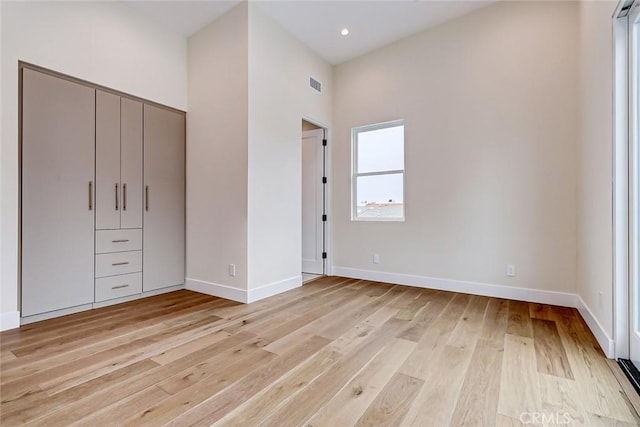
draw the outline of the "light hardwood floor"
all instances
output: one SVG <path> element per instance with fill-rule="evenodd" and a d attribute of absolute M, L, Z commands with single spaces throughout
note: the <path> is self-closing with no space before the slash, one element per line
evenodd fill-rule
<path fill-rule="evenodd" d="M 113 425 L 361 426 L 464 426 L 555 425 L 637 425 L 639 420 L 588 329 L 576 311 L 572 309 L 333 277 L 318 279 L 298 289 L 246 306 L 186 290 L 41 322 L 0 334 L 1 388 L 0 425 L 65 426 L 75 424 L 98 426 Z"/>

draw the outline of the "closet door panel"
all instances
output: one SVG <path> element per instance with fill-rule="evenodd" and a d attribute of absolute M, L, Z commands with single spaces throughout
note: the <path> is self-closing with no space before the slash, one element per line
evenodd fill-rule
<path fill-rule="evenodd" d="M 94 301 L 94 202 L 90 187 L 95 184 L 94 170 L 95 128 L 95 89 L 25 68 L 23 74 L 22 131 L 22 212 L 21 316 L 27 316 L 90 303 Z"/>
<path fill-rule="evenodd" d="M 144 227 L 143 232 L 143 290 L 147 291 L 184 283 L 185 213 L 185 115 L 145 104 L 144 109 L 144 184 L 147 191 L 145 195 Z"/>
<path fill-rule="evenodd" d="M 122 195 L 121 228 L 142 228 L 142 214 L 143 191 L 142 185 L 143 177 L 143 108 L 142 103 L 125 98 L 121 98 L 121 175 Z"/>
<path fill-rule="evenodd" d="M 115 229 L 120 228 L 120 214 L 122 205 L 121 196 L 120 169 L 120 97 L 97 89 L 96 94 L 96 219 L 96 229 Z"/>

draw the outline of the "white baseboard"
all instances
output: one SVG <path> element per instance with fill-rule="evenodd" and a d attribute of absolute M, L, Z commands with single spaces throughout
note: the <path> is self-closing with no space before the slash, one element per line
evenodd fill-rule
<path fill-rule="evenodd" d="M 183 284 L 177 284 L 179 285 L 174 285 L 149 291 L 142 292 L 141 296 L 142 298 L 147 297 L 159 295 L 180 290 L 185 289 L 185 285 Z"/>
<path fill-rule="evenodd" d="M 283 280 L 278 282 L 274 282 L 258 288 L 253 289 L 249 289 L 248 294 L 247 302 L 251 303 L 295 288 L 302 286 L 302 275 Z"/>
<path fill-rule="evenodd" d="M 391 283 L 478 295 L 554 305 L 576 308 L 585 321 L 604 352 L 608 358 L 615 358 L 613 341 L 581 298 L 576 294 L 524 288 L 517 288 L 508 286 L 428 277 L 348 268 L 333 266 L 333 273 L 338 276 Z"/>
<path fill-rule="evenodd" d="M 244 303 L 247 303 L 247 291 L 245 290 L 205 281 L 187 278 L 185 282 L 185 289 L 203 293 L 209 295 Z"/>
<path fill-rule="evenodd" d="M 18 328 L 20 327 L 20 311 L 14 311 L 12 312 L 0 313 L 0 331 L 3 331 Z"/>
<path fill-rule="evenodd" d="M 93 303 L 90 303 L 81 305 L 48 312 L 33 315 L 21 318 L 19 323 L 22 325 L 26 325 L 32 323 L 50 319 L 63 316 L 77 313 L 89 310 L 93 308 Z"/>
<path fill-rule="evenodd" d="M 142 298 L 141 294 L 136 294 L 112 299 L 98 302 L 94 302 L 92 307 L 93 309 L 105 307 L 136 300 Z"/>
<path fill-rule="evenodd" d="M 0 318 L 1 323 L 0 330 L 5 330 L 5 316 L 10 315 L 16 315 L 18 320 L 16 325 L 6 329 L 16 328 L 20 326 L 53 318 L 89 310 L 113 305 L 128 302 L 139 299 L 152 296 L 184 289 L 184 285 L 180 284 L 132 295 L 114 299 L 86 304 L 54 311 L 29 316 L 21 319 L 19 312 L 9 313 L 3 313 Z M 13 324 L 9 319 L 9 324 Z"/>
<path fill-rule="evenodd" d="M 576 307 L 585 321 L 607 357 L 611 359 L 616 359 L 614 340 L 610 338 L 606 331 L 598 321 L 589 308 L 580 296 L 576 296 L 577 302 L 577 307 Z"/>
<path fill-rule="evenodd" d="M 244 303 L 250 303 L 302 286 L 302 276 L 296 276 L 291 278 L 276 282 L 271 283 L 258 288 L 247 290 L 239 289 L 223 285 L 205 281 L 187 278 L 185 285 L 186 289 L 214 296 Z"/>
<path fill-rule="evenodd" d="M 333 273 L 338 276 L 406 285 L 418 287 L 494 297 L 569 307 L 576 307 L 576 294 L 524 288 L 519 288 L 501 285 L 446 279 L 435 278 L 423 276 L 412 275 L 338 267 L 333 266 Z"/>
<path fill-rule="evenodd" d="M 100 308 L 104 307 L 118 304 L 128 302 L 139 299 L 158 295 L 176 291 L 184 289 L 184 283 L 179 285 L 174 285 L 163 288 L 153 290 L 144 292 L 138 294 L 102 301 L 93 303 L 93 308 Z"/>

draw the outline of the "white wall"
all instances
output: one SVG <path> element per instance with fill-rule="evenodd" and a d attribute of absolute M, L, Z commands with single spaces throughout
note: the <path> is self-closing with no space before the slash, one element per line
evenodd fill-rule
<path fill-rule="evenodd" d="M 260 10 L 258 6 L 251 4 L 249 10 L 249 224 L 248 232 L 249 290 L 270 285 L 292 286 L 295 281 L 300 285 L 301 267 L 301 173 L 301 119 L 305 117 L 330 127 L 331 116 L 332 67 Z M 323 84 L 321 94 L 309 86 L 310 75 Z"/>
<path fill-rule="evenodd" d="M 7 238 L 12 240 L 12 245 L 16 245 L 14 250 L 17 251 L 17 239 L 14 231 L 6 233 L 2 230 L 8 230 L 4 225 L 3 217 L 5 217 L 5 199 L 3 187 L 3 175 L 2 171 L 5 168 L 2 154 L 4 150 L 2 141 L 4 140 L 2 133 L 3 104 L 2 100 L 3 88 L 2 82 L 0 80 L 0 320 L 0 331 L 15 326 L 15 314 L 17 307 L 17 282 L 14 290 L 7 284 L 7 291 L 3 290 L 4 277 L 2 271 L 3 264 L 5 264 L 5 256 L 3 250 L 3 241 Z M 3 8 L 0 2 L 0 71 L 2 68 L 1 59 L 3 50 L 2 46 L 3 32 Z M 12 265 L 17 269 L 15 262 L 15 254 L 9 253 L 6 262 L 8 265 Z M 15 306 L 10 302 L 3 304 L 5 298 L 9 301 L 16 301 Z M 14 208 L 16 203 L 15 196 L 11 196 Z M 10 318 L 13 317 L 13 325 Z"/>
<path fill-rule="evenodd" d="M 333 260 L 338 272 L 365 270 L 568 293 L 576 293 L 577 198 L 578 82 L 578 5 L 573 2 L 500 2 L 338 66 L 334 74 L 333 191 L 334 249 Z M 406 119 L 406 222 L 354 222 L 350 220 L 350 128 L 401 118 Z M 516 277 L 506 277 L 507 263 L 516 264 Z M 380 254 L 381 264 L 372 264 L 372 253 Z"/>
<path fill-rule="evenodd" d="M 606 334 L 613 339 L 613 291 L 612 206 L 613 94 L 613 58 L 612 17 L 617 1 L 581 1 L 580 6 L 580 47 L 581 131 L 579 158 L 578 191 L 578 293 Z"/>
<path fill-rule="evenodd" d="M 189 115 L 187 123 L 187 288 L 242 301 L 251 301 L 300 285 L 301 265 L 301 119 L 306 117 L 328 125 L 331 118 L 331 67 L 253 4 L 242 3 L 189 39 Z M 308 86 L 311 75 L 324 83 L 324 92 L 320 95 Z M 236 264 L 236 277 L 228 275 L 228 264 Z"/>
<path fill-rule="evenodd" d="M 1 49 L 2 53 L 1 74 L 1 206 L 0 235 L 1 246 L 0 311 L 3 315 L 17 311 L 18 287 L 17 283 L 18 201 L 18 60 L 22 60 L 180 109 L 186 109 L 187 99 L 186 39 L 180 35 L 167 32 L 138 16 L 136 12 L 115 2 L 4 2 L 0 3 L 1 17 Z"/>
<path fill-rule="evenodd" d="M 189 98 L 187 128 L 187 287 L 242 301 L 247 285 L 247 180 L 248 76 L 248 36 L 247 3 L 242 3 L 191 37 L 188 50 Z M 228 264 L 235 264 L 237 274 L 232 278 L 228 273 Z"/>

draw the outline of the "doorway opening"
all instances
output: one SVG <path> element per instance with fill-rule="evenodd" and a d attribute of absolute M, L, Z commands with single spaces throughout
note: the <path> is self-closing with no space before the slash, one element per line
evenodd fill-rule
<path fill-rule="evenodd" d="M 301 176 L 302 186 L 302 242 L 301 247 L 302 261 L 301 270 L 303 284 L 326 274 L 326 267 L 327 251 L 326 244 L 327 222 L 327 181 L 326 166 L 327 130 L 304 119 L 302 119 L 302 136 L 301 140 L 302 148 L 302 172 Z"/>

